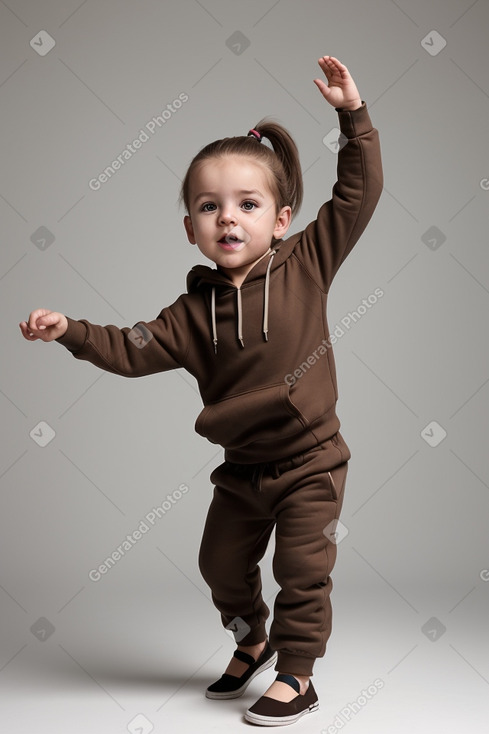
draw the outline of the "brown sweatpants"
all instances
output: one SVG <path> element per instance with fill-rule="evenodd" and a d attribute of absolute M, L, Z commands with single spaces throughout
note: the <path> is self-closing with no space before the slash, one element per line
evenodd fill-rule
<path fill-rule="evenodd" d="M 262 597 L 261 575 L 258 563 L 264 556 L 272 530 L 276 526 L 273 575 L 280 588 L 275 600 L 273 620 L 269 636 L 271 647 L 279 653 L 275 670 L 282 673 L 312 676 L 315 659 L 324 656 L 332 625 L 332 608 L 330 598 L 332 583 L 330 573 L 335 563 L 337 551 L 334 533 L 342 506 L 348 463 L 343 461 L 336 445 L 330 440 L 317 447 L 285 460 L 253 464 L 236 464 L 225 460 L 211 473 L 210 480 L 215 486 L 204 529 L 199 555 L 199 568 L 211 591 L 213 603 L 220 613 L 223 626 L 232 631 L 239 645 L 252 645 L 266 640 L 265 622 L 271 612 Z"/>

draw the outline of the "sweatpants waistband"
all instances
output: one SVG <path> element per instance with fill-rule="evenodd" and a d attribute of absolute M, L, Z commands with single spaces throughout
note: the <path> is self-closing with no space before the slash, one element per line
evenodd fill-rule
<path fill-rule="evenodd" d="M 252 485 L 256 490 L 261 491 L 261 479 L 265 473 L 277 479 L 285 472 L 302 465 L 307 458 L 311 453 L 327 449 L 326 445 L 321 444 L 315 446 L 308 450 L 282 459 L 264 462 L 247 463 L 245 464 L 232 462 L 228 460 L 224 462 L 232 472 L 238 476 L 249 479 Z M 344 463 L 341 457 L 338 463 Z"/>

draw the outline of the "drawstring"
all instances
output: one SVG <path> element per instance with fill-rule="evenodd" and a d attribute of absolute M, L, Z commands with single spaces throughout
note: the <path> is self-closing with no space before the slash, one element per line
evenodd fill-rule
<path fill-rule="evenodd" d="M 263 464 L 256 464 L 253 468 L 251 479 L 251 484 L 257 491 L 261 491 L 261 485 L 264 472 L 265 468 Z"/>
<path fill-rule="evenodd" d="M 217 353 L 217 329 L 216 325 L 215 304 L 215 285 L 212 288 L 212 308 L 211 306 L 212 318 L 213 340 L 215 353 Z"/>
<path fill-rule="evenodd" d="M 272 250 L 267 267 L 264 285 L 264 303 L 263 326 L 263 333 L 266 341 L 268 341 L 268 325 L 269 303 L 269 293 L 270 271 L 273 258 L 278 250 Z M 239 286 L 237 289 L 237 334 L 240 344 L 244 349 L 244 343 L 242 331 L 242 305 L 241 290 Z M 215 286 L 212 286 L 211 301 L 212 333 L 212 338 L 215 353 L 217 354 L 217 332 L 216 317 L 215 294 Z"/>
<path fill-rule="evenodd" d="M 263 330 L 264 335 L 267 342 L 268 340 L 268 318 L 269 296 L 269 287 L 270 269 L 274 255 L 276 254 L 276 250 L 273 250 L 270 257 L 267 268 L 265 280 L 264 293 L 264 307 Z"/>
<path fill-rule="evenodd" d="M 242 333 L 242 308 L 241 291 L 239 286 L 237 289 L 237 315 L 238 321 L 237 325 L 238 337 L 242 347 L 244 347 L 244 343 Z"/>

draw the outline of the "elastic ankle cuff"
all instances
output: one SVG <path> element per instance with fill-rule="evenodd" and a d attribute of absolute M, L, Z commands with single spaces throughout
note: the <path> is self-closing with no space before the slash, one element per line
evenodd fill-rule
<path fill-rule="evenodd" d="M 289 653 L 278 651 L 277 661 L 274 669 L 278 672 L 285 674 L 307 676 L 312 677 L 313 673 L 313 667 L 315 662 L 315 658 L 293 655 Z"/>
<path fill-rule="evenodd" d="M 243 638 L 236 643 L 241 646 L 249 646 L 258 644 L 266 640 L 268 636 L 265 628 L 265 624 L 253 629 Z"/>

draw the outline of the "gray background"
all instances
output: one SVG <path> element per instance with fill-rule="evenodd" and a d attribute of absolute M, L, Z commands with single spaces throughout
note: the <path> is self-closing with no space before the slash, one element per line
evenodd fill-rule
<path fill-rule="evenodd" d="M 202 692 L 222 671 L 236 645 L 223 628 L 197 566 L 198 547 L 212 490 L 208 475 L 223 453 L 192 431 L 202 404 L 193 378 L 182 370 L 128 381 L 77 361 L 59 345 L 24 341 L 17 324 L 40 306 L 98 323 L 125 326 L 153 318 L 185 290 L 185 275 L 194 263 L 211 264 L 186 240 L 177 199 L 180 180 L 196 150 L 217 137 L 245 133 L 263 115 L 276 116 L 297 140 L 304 172 L 305 203 L 288 234 L 303 228 L 331 193 L 337 160 L 322 140 L 337 123 L 337 115 L 314 86 L 319 55 L 334 54 L 348 67 L 380 133 L 385 177 L 384 193 L 366 232 L 338 273 L 330 296 L 329 321 L 332 328 L 379 286 L 385 294 L 335 345 L 340 395 L 338 411 L 352 455 L 342 518 L 345 529 L 333 575 L 334 628 L 325 658 L 316 662 L 314 681 L 322 708 L 295 727 L 318 734 L 329 726 L 350 732 L 467 731 L 483 731 L 489 679 L 488 594 L 487 308 L 488 302 L 487 210 L 489 202 L 487 0 L 336 2 L 185 0 L 178 2 L 94 0 L 0 1 L 1 211 L 2 227 L 0 290 L 2 361 L 0 406 L 2 412 L 0 578 L 2 729 L 12 731 L 138 731 L 227 732 L 246 728 L 241 714 L 267 687 L 276 673 L 268 671 L 236 702 L 208 702 Z M 143 519 L 183 482 L 190 489 L 98 583 L 87 577 Z M 190 98 L 98 192 L 87 185 L 138 135 L 142 127 L 183 92 Z M 379 677 L 384 684 L 377 694 L 346 721 L 345 707 Z M 272 610 L 277 587 L 271 572 L 273 540 L 262 564 L 265 596 Z M 29 435 L 42 420 L 56 432 L 44 448 Z M 30 44 L 44 29 L 56 43 L 43 57 Z M 250 42 L 239 48 L 229 40 L 237 30 Z M 434 420 L 448 435 L 431 447 L 442 429 L 424 430 Z M 53 243 L 42 246 L 40 226 L 52 233 Z"/>

